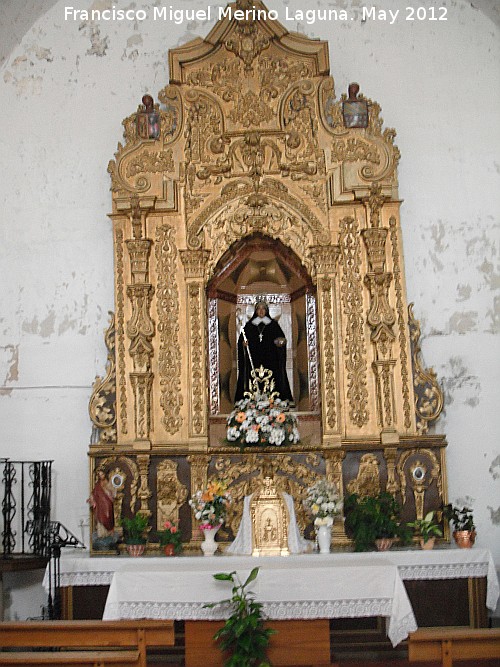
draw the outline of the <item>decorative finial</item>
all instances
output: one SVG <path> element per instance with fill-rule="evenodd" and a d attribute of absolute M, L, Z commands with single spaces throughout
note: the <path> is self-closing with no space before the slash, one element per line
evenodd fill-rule
<path fill-rule="evenodd" d="M 137 127 L 137 134 L 140 139 L 152 139 L 157 140 L 160 136 L 160 115 L 157 108 L 155 108 L 153 96 L 146 94 L 142 98 L 142 105 L 139 106 L 136 119 Z"/>
<path fill-rule="evenodd" d="M 344 124 L 346 128 L 366 128 L 368 125 L 368 106 L 366 101 L 357 97 L 360 88 L 358 83 L 352 82 L 348 87 L 349 98 L 342 103 L 342 108 Z"/>

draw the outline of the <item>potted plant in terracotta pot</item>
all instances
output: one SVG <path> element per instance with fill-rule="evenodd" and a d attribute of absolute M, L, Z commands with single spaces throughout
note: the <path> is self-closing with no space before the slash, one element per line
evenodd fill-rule
<path fill-rule="evenodd" d="M 470 548 L 475 544 L 476 533 L 472 509 L 465 506 L 461 509 L 451 504 L 448 504 L 443 507 L 443 516 L 454 525 L 453 536 L 457 545 L 461 548 Z"/>
<path fill-rule="evenodd" d="M 123 528 L 124 540 L 129 555 L 134 556 L 140 556 L 144 551 L 147 540 L 147 538 L 143 535 L 148 525 L 148 518 L 139 512 L 130 518 L 128 517 L 122 517 L 121 524 Z"/>
<path fill-rule="evenodd" d="M 163 547 L 165 555 L 170 556 L 178 555 L 182 550 L 182 541 L 180 532 L 177 526 L 171 521 L 167 520 L 163 525 L 164 530 L 157 532 L 160 540 L 160 546 Z"/>
<path fill-rule="evenodd" d="M 352 536 L 356 551 L 383 550 L 389 549 L 394 540 L 398 539 L 404 543 L 410 539 L 410 532 L 408 526 L 400 521 L 400 506 L 392 495 L 386 492 L 382 492 L 376 496 L 369 496 L 361 497 L 355 493 L 348 496 L 344 499 L 345 520 L 345 527 Z"/>
<path fill-rule="evenodd" d="M 431 511 L 426 514 L 424 518 L 419 520 L 418 519 L 413 522 L 409 522 L 407 525 L 414 530 L 414 532 L 419 538 L 421 549 L 433 549 L 436 537 L 440 537 L 444 534 L 435 519 L 435 511 Z"/>

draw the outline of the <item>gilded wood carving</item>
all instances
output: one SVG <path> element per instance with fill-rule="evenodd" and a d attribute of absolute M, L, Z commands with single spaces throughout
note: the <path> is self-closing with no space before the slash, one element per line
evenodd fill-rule
<path fill-rule="evenodd" d="M 176 505 L 184 522 L 188 515 L 184 490 L 192 494 L 212 476 L 227 477 L 235 500 L 228 528 L 231 534 L 238 526 L 242 497 L 251 490 L 255 471 L 263 469 L 260 455 L 254 451 L 239 455 L 222 447 L 225 415 L 220 413 L 221 366 L 226 374 L 237 371 L 236 357 L 220 359 L 235 347 L 236 305 L 252 298 L 253 289 L 287 297 L 295 349 L 291 349 L 295 387 L 307 409 L 301 416 L 304 441 L 275 455 L 277 487 L 294 495 L 300 526 L 307 524 L 299 503 L 306 485 L 325 472 L 347 490 L 406 489 L 400 474 L 402 453 L 425 449 L 440 461 L 445 439 L 427 434 L 442 410 L 442 395 L 433 372 L 421 368 L 418 324 L 407 311 L 400 224 L 397 167 L 400 158 L 393 129 L 384 128 L 378 103 L 360 94 L 368 109 L 367 128 L 345 128 L 341 109 L 346 96 L 337 97 L 329 70 L 328 43 L 289 33 L 277 21 L 225 19 L 218 22 L 205 40 L 198 39 L 169 52 L 170 82 L 159 93 L 153 108 L 159 119 L 159 130 L 151 140 L 138 133 L 137 115 L 146 113 L 143 103 L 123 121 L 124 136 L 107 168 L 111 179 L 115 266 L 115 322 L 105 336 L 109 357 L 105 378 L 94 383 L 89 409 L 95 432 L 89 452 L 94 462 L 119 454 L 134 461 L 138 471 L 126 474 L 123 498 L 135 498 L 141 512 L 160 521 Z M 254 266 L 266 266 L 265 277 L 245 282 L 233 265 L 251 240 Z M 276 238 L 284 248 L 281 257 L 269 256 Z M 192 522 L 183 535 L 192 541 L 199 537 Z M 298 373 L 296 357 L 299 344 L 306 360 Z M 282 261 L 287 252 L 294 260 L 287 265 Z M 225 308 L 217 309 L 217 299 L 224 299 Z M 162 486 L 159 479 L 166 475 L 170 481 Z M 443 483 L 443 464 L 437 473 Z M 361 460 L 347 454 L 361 452 Z M 212 295 L 206 288 L 219 285 Z"/>

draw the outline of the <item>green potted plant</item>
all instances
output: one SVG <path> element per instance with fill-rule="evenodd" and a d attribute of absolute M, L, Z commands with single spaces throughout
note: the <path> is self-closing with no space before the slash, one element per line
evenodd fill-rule
<path fill-rule="evenodd" d="M 382 492 L 375 496 L 360 497 L 356 492 L 344 498 L 345 524 L 347 530 L 352 536 L 356 551 L 366 551 L 375 549 L 384 550 L 390 547 L 394 539 L 398 539 L 405 543 L 410 539 L 410 529 L 400 521 L 400 506 L 392 495 L 386 492 Z"/>
<path fill-rule="evenodd" d="M 171 521 L 167 520 L 163 525 L 163 530 L 158 532 L 160 546 L 164 548 L 165 555 L 170 556 L 179 554 L 182 550 L 182 540 L 180 532 L 177 526 Z"/>
<path fill-rule="evenodd" d="M 420 539 L 420 544 L 422 549 L 433 549 L 436 537 L 441 537 L 443 533 L 438 523 L 435 519 L 435 512 L 430 510 L 423 519 L 416 520 L 407 524 Z"/>
<path fill-rule="evenodd" d="M 148 525 L 148 521 L 147 517 L 139 512 L 131 517 L 122 517 L 121 522 L 122 527 L 123 527 L 124 539 L 128 553 L 132 556 L 140 556 L 144 551 L 147 540 L 147 538 L 143 535 Z"/>
<path fill-rule="evenodd" d="M 224 667 L 271 667 L 266 654 L 271 635 L 276 631 L 264 627 L 264 619 L 262 615 L 262 605 L 255 601 L 254 593 L 247 590 L 247 586 L 256 579 L 260 567 L 255 567 L 251 572 L 243 585 L 235 571 L 228 573 L 219 573 L 213 575 L 216 580 L 233 582 L 232 597 L 217 603 L 211 603 L 204 606 L 210 608 L 219 605 L 229 605 L 232 611 L 231 615 L 225 622 L 222 628 L 218 630 L 214 636 L 215 641 L 221 640 L 220 649 L 229 656 L 224 663 Z"/>
<path fill-rule="evenodd" d="M 472 509 L 465 506 L 460 508 L 451 504 L 443 505 L 443 514 L 444 518 L 453 524 L 453 536 L 457 545 L 461 548 L 470 548 L 475 544 L 476 533 Z"/>

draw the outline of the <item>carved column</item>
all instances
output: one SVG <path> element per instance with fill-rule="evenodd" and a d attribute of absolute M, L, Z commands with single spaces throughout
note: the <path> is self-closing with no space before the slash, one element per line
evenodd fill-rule
<path fill-rule="evenodd" d="M 374 348 L 374 358 L 372 369 L 375 377 L 377 417 L 381 432 L 382 442 L 386 444 L 397 443 L 399 438 L 396 428 L 396 406 L 394 394 L 394 368 L 397 361 L 393 358 L 392 347 L 395 337 L 393 326 L 396 320 L 395 313 L 389 302 L 389 289 L 392 279 L 392 274 L 386 271 L 386 241 L 389 229 L 380 227 L 380 214 L 384 201 L 380 187 L 374 185 L 367 203 L 370 214 L 370 228 L 363 230 L 362 234 L 367 253 L 369 270 L 365 277 L 364 282 L 370 293 L 370 309 L 366 319 L 371 329 L 371 341 Z"/>
<path fill-rule="evenodd" d="M 149 518 L 151 515 L 151 511 L 149 508 L 149 500 L 152 495 L 150 488 L 149 489 L 148 477 L 150 462 L 150 456 L 146 454 L 137 455 L 137 464 L 139 469 L 140 483 L 138 494 L 138 496 L 140 503 L 139 513 Z"/>
<path fill-rule="evenodd" d="M 320 367 L 321 379 L 321 404 L 323 431 L 323 446 L 340 447 L 341 436 L 338 409 L 338 388 L 336 377 L 338 362 L 338 353 L 336 343 L 338 338 L 336 330 L 337 317 L 335 284 L 339 250 L 337 246 L 314 246 L 310 251 L 314 266 L 314 271 L 317 289 L 319 339 L 323 342 L 321 353 Z"/>
<path fill-rule="evenodd" d="M 328 451 L 324 453 L 326 479 L 335 483 L 342 499 L 344 496 L 342 468 L 342 463 L 345 457 L 345 451 L 341 450 L 335 451 Z M 344 524 L 342 515 L 334 521 L 332 533 L 333 541 L 336 545 L 345 545 L 351 543 L 345 532 Z"/>
<path fill-rule="evenodd" d="M 151 393 L 153 374 L 151 370 L 151 359 L 153 355 L 153 348 L 152 341 L 155 331 L 155 327 L 150 315 L 150 308 L 152 296 L 154 291 L 152 285 L 148 282 L 149 276 L 149 258 L 153 241 L 144 237 L 147 209 L 141 207 L 137 196 L 132 196 L 131 201 L 131 222 L 134 238 L 126 241 L 130 259 L 130 268 L 132 283 L 127 286 L 127 295 L 131 303 L 132 315 L 126 326 L 126 333 L 130 340 L 129 353 L 133 361 L 133 371 L 129 374 L 134 396 L 134 419 L 135 439 L 134 448 L 141 449 L 149 449 L 151 445 L 149 437 L 152 426 Z"/>
<path fill-rule="evenodd" d="M 186 281 L 189 348 L 188 371 L 189 385 L 188 389 L 189 399 L 189 415 L 188 432 L 195 448 L 208 445 L 207 400 L 206 354 L 208 346 L 206 320 L 206 298 L 204 286 L 205 267 L 210 255 L 209 251 L 203 250 L 182 250 L 180 254 L 184 269 Z"/>
<path fill-rule="evenodd" d="M 193 496 L 197 491 L 205 488 L 208 480 L 208 466 L 210 461 L 210 457 L 205 455 L 191 455 L 187 457 L 187 459 L 190 465 L 191 489 L 191 496 Z M 199 542 L 202 540 L 200 533 L 198 529 L 199 522 L 195 520 L 193 515 L 192 524 L 192 540 Z"/>

